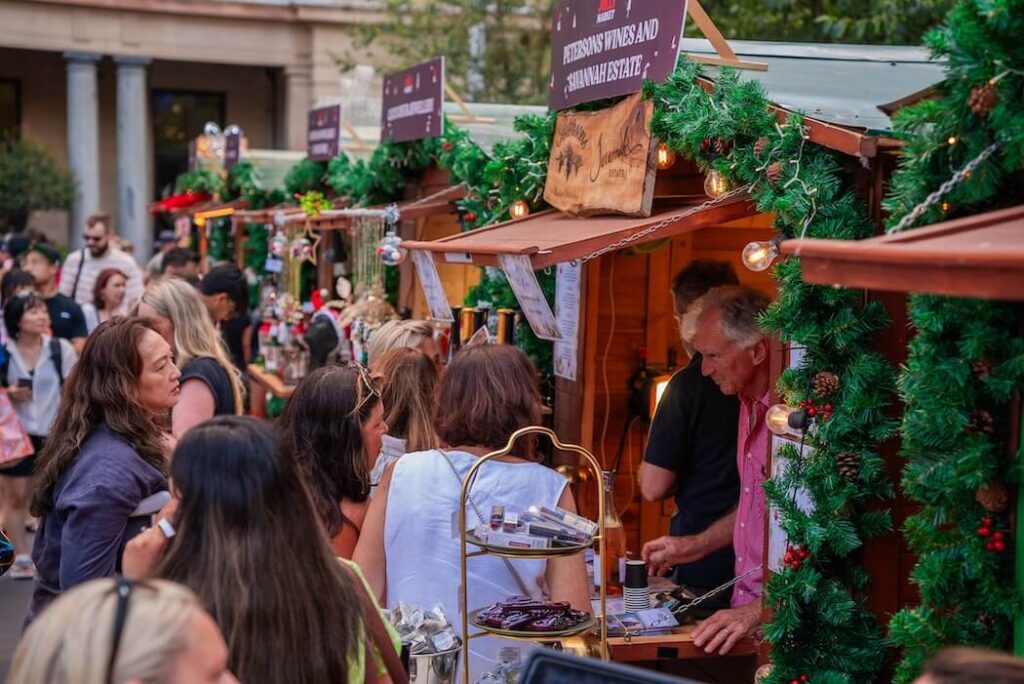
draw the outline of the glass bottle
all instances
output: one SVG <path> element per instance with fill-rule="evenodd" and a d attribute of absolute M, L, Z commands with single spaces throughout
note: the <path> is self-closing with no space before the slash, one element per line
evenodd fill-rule
<path fill-rule="evenodd" d="M 614 493 L 615 472 L 611 471 L 602 471 L 603 493 L 605 499 L 604 522 L 605 546 L 605 557 L 599 558 L 601 570 L 600 576 L 602 581 L 606 583 L 606 592 L 611 595 L 620 595 L 622 591 L 621 579 L 619 575 L 620 560 L 626 556 L 626 537 L 624 528 L 615 504 Z M 595 544 L 595 551 L 600 552 L 600 546 Z"/>

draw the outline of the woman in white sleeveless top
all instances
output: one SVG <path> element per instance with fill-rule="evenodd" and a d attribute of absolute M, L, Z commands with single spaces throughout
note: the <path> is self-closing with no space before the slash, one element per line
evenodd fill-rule
<path fill-rule="evenodd" d="M 453 536 L 453 514 L 457 511 L 461 482 L 477 458 L 502 446 L 516 429 L 540 422 L 540 398 L 533 366 L 521 351 L 511 346 L 487 345 L 467 348 L 458 354 L 439 381 L 434 423 L 436 432 L 444 448 L 406 454 L 386 473 L 371 504 L 354 557 L 383 603 L 391 609 L 401 602 L 429 607 L 440 601 L 455 625 L 461 625 L 459 606 L 460 561 L 458 536 Z M 574 608 L 591 613 L 583 555 L 546 560 L 512 560 L 511 567 L 500 558 L 485 556 L 468 560 L 469 608 L 473 610 L 518 594 L 570 602 Z M 540 464 L 519 457 L 511 456 L 486 463 L 478 472 L 466 514 L 471 528 L 489 516 L 492 505 L 501 504 L 508 510 L 524 509 L 531 505 L 558 506 L 575 511 L 575 504 L 565 478 Z M 471 642 L 470 674 L 473 681 L 495 667 L 500 646 L 521 644 L 489 637 Z"/>

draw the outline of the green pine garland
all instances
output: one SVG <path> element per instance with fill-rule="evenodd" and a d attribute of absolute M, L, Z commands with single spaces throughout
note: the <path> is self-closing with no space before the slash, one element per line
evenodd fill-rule
<path fill-rule="evenodd" d="M 1021 600 L 1012 584 L 1013 560 L 1008 511 L 990 512 L 975 499 L 978 488 L 991 482 L 1018 482 L 1024 453 L 1005 457 L 1010 398 L 1024 385 L 1024 342 L 1015 331 L 1015 311 L 1009 304 L 915 294 L 910 301 L 909 318 L 916 331 L 899 385 L 906 408 L 902 425 L 903 454 L 907 461 L 902 480 L 903 493 L 922 508 L 904 524 L 904 535 L 919 560 L 911 575 L 921 594 L 921 605 L 898 612 L 890 622 L 890 639 L 903 649 L 894 681 L 912 682 L 931 653 L 949 644 L 980 645 L 999 649 L 1007 647 L 1013 617 L 1021 614 Z M 947 60 L 947 78 L 939 87 L 939 97 L 908 108 L 899 114 L 899 128 L 909 138 L 885 202 L 895 224 L 993 141 L 999 143 L 998 151 L 917 221 L 920 225 L 1024 202 L 1024 98 L 1020 97 L 1024 79 L 1024 0 L 963 0 L 954 7 L 943 26 L 927 35 L 926 42 L 935 56 Z M 995 531 L 1003 532 L 1005 552 L 988 548 Z"/>
<path fill-rule="evenodd" d="M 859 291 L 807 285 L 802 279 L 798 259 L 788 259 L 775 268 L 779 297 L 764 316 L 763 324 L 793 346 L 805 349 L 802 365 L 786 370 L 780 380 L 779 392 L 791 406 L 810 399 L 820 408 L 832 403 L 831 415 L 805 437 L 813 452 L 805 459 L 790 445 L 774 455 L 787 463 L 785 475 L 766 483 L 769 502 L 780 511 L 782 524 L 792 545 L 808 552 L 797 568 L 788 567 L 772 577 L 766 588 L 766 603 L 774 612 L 774 620 L 765 627 L 765 637 L 772 645 L 773 669 L 766 682 L 785 684 L 804 675 L 817 684 L 871 682 L 881 666 L 884 641 L 866 599 L 869 577 L 857 558 L 864 541 L 891 531 L 888 511 L 867 510 L 867 505 L 893 495 L 876 447 L 895 432 L 895 423 L 884 415 L 891 398 L 892 368 L 869 348 L 872 335 L 888 323 L 879 304 L 865 304 Z M 775 212 L 775 227 L 783 237 L 858 239 L 874 232 L 864 204 L 856 197 L 835 153 L 805 141 L 801 116 L 793 115 L 780 127 L 760 86 L 755 81 L 741 81 L 737 72 L 724 71 L 710 94 L 695 82 L 701 68 L 684 61 L 665 85 L 647 85 L 646 94 L 655 101 L 654 134 L 675 151 L 697 161 L 705 171 L 713 167 L 737 183 L 747 184 L 760 212 Z M 834 396 L 815 396 L 812 383 L 816 374 L 827 371 L 838 377 L 839 389 Z M 859 463 L 857 475 L 848 481 L 838 474 L 837 459 L 841 453 L 854 454 Z M 792 499 L 795 490 L 803 490 L 813 505 L 810 511 L 801 510 Z"/>

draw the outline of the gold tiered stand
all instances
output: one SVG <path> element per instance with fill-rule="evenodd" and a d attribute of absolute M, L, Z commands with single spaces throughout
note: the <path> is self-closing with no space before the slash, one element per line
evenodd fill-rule
<path fill-rule="evenodd" d="M 595 475 L 594 480 L 598 490 L 598 534 L 595 538 L 601 558 L 606 558 L 606 536 L 604 523 L 605 501 L 601 475 L 601 466 L 591 453 L 579 445 L 562 443 L 553 430 L 539 426 L 531 426 L 516 430 L 502 449 L 488 453 L 477 460 L 472 466 L 464 479 L 461 490 L 459 512 L 461 580 L 462 662 L 462 684 L 469 684 L 469 646 L 472 639 L 490 635 L 508 639 L 536 642 L 558 641 L 589 631 L 595 624 L 595 620 L 591 619 L 570 629 L 553 632 L 529 633 L 494 629 L 478 624 L 473 625 L 482 631 L 471 634 L 468 603 L 467 562 L 472 557 L 490 555 L 513 559 L 545 559 L 571 555 L 585 551 L 588 545 L 542 549 L 515 549 L 495 546 L 484 543 L 467 530 L 466 507 L 471 487 L 481 466 L 486 462 L 509 454 L 519 439 L 527 435 L 540 434 L 548 436 L 557 449 L 582 455 Z M 606 587 L 603 581 L 600 586 L 600 611 L 596 619 L 599 624 L 601 659 L 608 660 L 606 609 Z M 468 543 L 480 549 L 472 552 L 467 550 Z"/>

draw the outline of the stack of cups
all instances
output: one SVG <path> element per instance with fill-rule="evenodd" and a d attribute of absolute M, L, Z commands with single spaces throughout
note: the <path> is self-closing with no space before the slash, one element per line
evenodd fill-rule
<path fill-rule="evenodd" d="M 630 612 L 635 612 L 650 609 L 650 596 L 648 590 L 648 574 L 646 564 L 643 560 L 626 560 L 625 580 L 623 586 L 625 611 Z"/>

